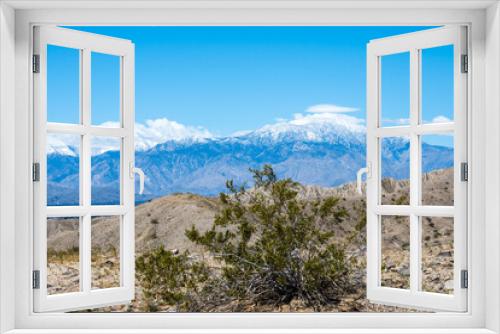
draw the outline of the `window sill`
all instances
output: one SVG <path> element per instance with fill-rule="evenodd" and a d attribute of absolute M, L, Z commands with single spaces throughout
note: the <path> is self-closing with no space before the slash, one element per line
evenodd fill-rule
<path fill-rule="evenodd" d="M 12 330 L 5 333 L 6 334 L 86 334 L 234 334 L 327 334 L 406 334 L 463 334 L 496 334 L 492 331 L 487 329 L 478 328 L 464 329 L 394 329 L 356 329 L 281 329 L 277 330 L 269 329 L 261 329 L 257 330 L 247 329 L 207 329 L 203 330 L 199 329 L 161 329 L 156 330 L 146 329 L 124 330 L 110 329 L 89 329 L 85 330 L 71 329 L 38 329 Z"/>

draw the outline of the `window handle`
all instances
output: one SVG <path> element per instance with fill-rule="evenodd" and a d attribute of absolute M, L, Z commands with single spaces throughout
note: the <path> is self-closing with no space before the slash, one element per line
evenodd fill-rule
<path fill-rule="evenodd" d="M 367 176 L 368 179 L 371 175 L 370 174 L 370 163 L 368 163 L 367 166 L 362 168 L 358 170 L 357 175 L 357 192 L 360 194 L 362 194 L 362 175 L 364 174 L 368 175 Z"/>
<path fill-rule="evenodd" d="M 135 167 L 133 162 L 131 162 L 130 165 L 130 177 L 132 178 L 136 177 L 135 176 L 136 173 L 139 177 L 139 194 L 141 194 L 142 195 L 144 191 L 144 187 L 145 175 L 142 169 Z"/>

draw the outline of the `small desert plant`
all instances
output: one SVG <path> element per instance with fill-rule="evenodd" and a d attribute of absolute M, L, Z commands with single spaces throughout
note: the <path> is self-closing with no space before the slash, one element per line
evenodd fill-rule
<path fill-rule="evenodd" d="M 49 263 L 50 262 L 56 262 L 63 263 L 67 261 L 70 262 L 79 261 L 79 249 L 78 247 L 74 247 L 66 250 L 56 251 L 52 248 L 48 248 L 47 255 Z"/>
<path fill-rule="evenodd" d="M 192 260 L 187 253 L 176 255 L 160 246 L 159 248 L 138 257 L 136 261 L 136 267 L 137 277 L 141 284 L 142 290 L 146 304 L 146 311 L 157 311 L 159 306 L 164 305 L 172 305 L 176 307 L 176 311 L 193 311 L 198 310 L 198 295 L 204 283 L 208 278 L 208 270 L 204 263 Z"/>

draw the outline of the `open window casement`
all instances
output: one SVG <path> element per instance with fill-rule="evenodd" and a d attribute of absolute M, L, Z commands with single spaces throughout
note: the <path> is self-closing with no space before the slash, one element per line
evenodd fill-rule
<path fill-rule="evenodd" d="M 467 200 L 467 150 L 466 141 L 467 87 L 467 60 L 466 27 L 445 27 L 374 40 L 367 45 L 367 267 L 367 297 L 372 302 L 393 305 L 445 311 L 466 311 L 467 299 Z M 437 191 L 429 196 L 425 191 L 432 191 L 422 185 L 428 176 L 423 167 L 425 158 L 426 138 L 439 136 L 452 142 L 452 169 L 448 171 L 453 178 L 446 188 L 452 195 L 450 202 L 439 200 Z M 432 76 L 428 72 L 443 70 L 443 61 L 429 67 L 428 57 L 435 51 L 438 57 L 449 51 L 449 95 L 440 97 L 450 101 L 449 112 L 452 117 L 429 120 L 427 116 L 430 107 L 425 95 L 429 94 Z M 406 195 L 395 199 L 387 198 L 384 187 L 391 182 L 403 189 L 405 183 L 387 179 L 392 175 L 391 170 L 398 168 L 398 162 L 386 162 L 384 145 L 401 145 L 400 162 L 406 159 L 405 167 L 409 165 Z M 387 118 L 391 108 L 403 116 L 402 125 L 386 126 Z M 452 242 L 449 249 L 438 249 L 431 243 L 447 233 Z M 428 281 L 442 280 L 440 290 L 429 289 Z M 400 104 L 396 107 L 384 98 L 391 94 L 396 95 Z M 438 256 L 437 267 L 428 267 L 428 256 Z M 386 253 L 386 243 L 400 249 L 398 253 Z M 449 256 L 448 261 L 438 259 L 444 254 Z M 398 73 L 405 77 L 404 81 L 396 77 Z M 391 64 L 391 58 L 401 61 Z M 443 108 L 442 104 L 435 109 Z"/>
<path fill-rule="evenodd" d="M 33 66 L 34 98 L 34 268 L 33 273 L 34 311 L 65 311 L 128 303 L 134 298 L 134 197 L 134 69 L 134 46 L 130 41 L 56 27 L 42 27 L 34 28 Z M 111 145 L 110 154 L 116 161 L 115 181 L 110 189 L 94 188 L 94 173 L 99 170 L 98 162 L 93 160 L 94 143 L 100 140 Z M 67 180 L 67 188 L 58 189 L 58 193 L 64 193 L 70 200 L 63 203 L 53 199 L 53 189 L 49 179 L 56 177 L 65 177 L 51 175 L 48 157 L 54 150 L 58 153 L 62 163 L 79 170 L 79 179 Z M 63 245 L 71 265 L 64 266 L 57 263 L 49 263 L 48 259 L 55 246 L 50 233 L 55 230 L 68 232 L 66 242 L 73 242 L 72 246 Z M 96 223 L 107 224 L 106 228 L 116 230 L 116 238 L 108 241 L 114 254 L 113 262 L 101 261 L 98 252 L 108 240 L 97 241 L 100 236 L 94 227 Z M 101 103 L 107 107 L 116 106 L 116 122 L 95 125 L 103 108 L 94 110 L 95 103 Z M 103 266 L 113 266 L 116 271 L 116 282 L 96 282 L 96 270 L 102 270 Z M 107 86 L 97 86 L 95 75 L 104 75 L 109 86 L 114 81 L 116 88 L 114 94 L 106 94 Z M 107 191 L 111 194 L 109 202 L 98 202 L 93 195 Z M 64 271 L 74 273 L 71 280 L 58 280 L 58 275 Z M 60 121 L 49 116 L 52 108 L 59 108 Z M 67 96 L 66 86 L 75 86 L 72 98 Z M 60 108 L 68 101 L 73 101 L 74 108 Z M 100 97 L 91 102 L 94 92 L 92 84 Z M 74 122 L 66 116 L 72 113 L 76 115 Z M 115 70 L 107 71 L 108 64 L 114 64 Z M 111 58 L 114 62 L 101 61 L 106 57 Z M 106 99 L 116 99 L 111 104 Z"/>

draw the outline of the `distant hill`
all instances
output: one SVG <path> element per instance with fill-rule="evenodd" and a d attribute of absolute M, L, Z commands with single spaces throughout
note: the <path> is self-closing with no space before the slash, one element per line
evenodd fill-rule
<path fill-rule="evenodd" d="M 194 225 L 201 230 L 205 230 L 211 227 L 212 222 L 219 209 L 219 201 L 217 197 L 207 197 L 194 194 L 174 194 L 155 199 L 149 202 L 137 206 L 135 227 L 136 231 L 136 247 L 138 254 L 161 245 L 168 249 L 188 250 L 196 254 L 199 250 L 185 236 L 185 230 Z M 299 196 L 309 199 L 314 199 L 329 196 L 336 196 L 341 198 L 341 205 L 348 210 L 350 217 L 343 223 L 337 227 L 336 236 L 340 238 L 352 230 L 359 221 L 360 215 L 365 206 L 364 195 L 357 194 L 354 182 L 335 188 L 325 188 L 317 186 L 305 186 Z M 444 205 L 453 205 L 453 169 L 446 169 L 432 172 L 425 175 L 423 185 L 423 200 L 442 203 Z M 67 250 L 78 246 L 78 224 L 72 224 L 70 219 L 66 219 L 67 224 L 49 224 L 48 237 L 48 246 L 56 251 Z M 93 243 L 100 245 L 111 244 L 118 248 L 119 236 L 110 227 L 117 222 L 111 218 L 102 217 L 94 220 L 93 237 Z M 395 199 L 408 192 L 408 180 L 401 180 L 387 179 L 384 183 L 384 193 Z"/>

